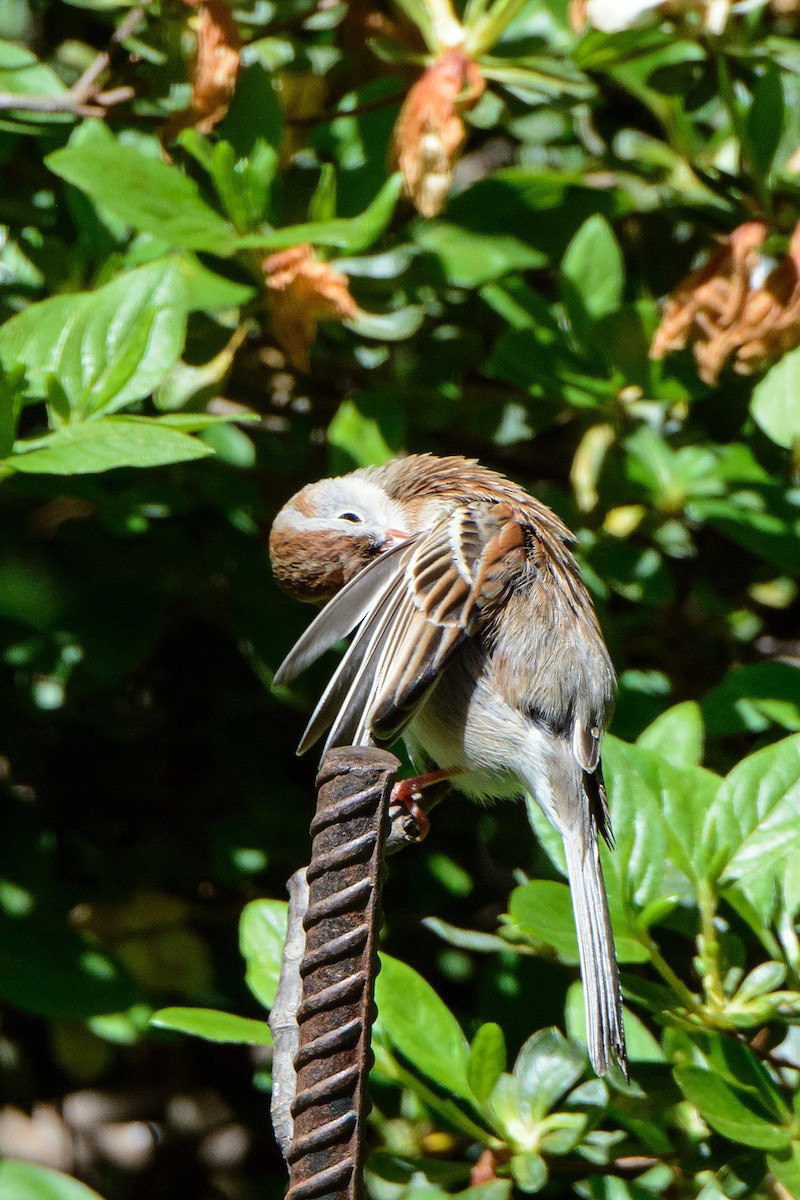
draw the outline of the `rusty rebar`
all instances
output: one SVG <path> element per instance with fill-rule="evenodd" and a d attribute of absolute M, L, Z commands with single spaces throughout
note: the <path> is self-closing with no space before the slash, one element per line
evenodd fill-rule
<path fill-rule="evenodd" d="M 364 1125 L 369 1106 L 367 1083 L 372 1060 L 370 1034 L 375 1015 L 374 993 L 384 845 L 389 824 L 389 797 L 399 761 L 386 751 L 370 748 L 338 748 L 327 753 L 319 774 L 317 808 L 311 827 L 313 842 L 311 862 L 306 873 L 309 891 L 304 921 L 305 949 L 299 971 L 302 982 L 302 1001 L 297 1012 L 300 1045 L 295 1056 L 296 1088 L 291 1110 L 292 1126 L 287 1158 L 291 1175 L 287 1200 L 355 1200 L 360 1191 L 364 1152 Z"/>

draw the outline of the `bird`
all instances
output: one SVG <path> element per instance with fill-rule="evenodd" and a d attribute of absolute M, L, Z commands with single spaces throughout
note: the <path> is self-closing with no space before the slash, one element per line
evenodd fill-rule
<path fill-rule="evenodd" d="M 575 537 L 552 510 L 511 480 L 467 457 L 413 454 L 306 485 L 280 509 L 270 529 L 269 550 L 276 582 L 288 595 L 323 606 L 275 673 L 275 684 L 288 684 L 343 637 L 351 641 L 313 712 L 298 749 L 301 754 L 324 737 L 326 746 L 390 745 L 402 735 L 412 763 L 451 777 L 455 790 L 482 802 L 531 794 L 563 839 L 583 978 L 589 1056 L 596 1074 L 605 1075 L 615 1061 L 628 1079 L 619 977 L 597 838 L 614 845 L 600 757 L 601 738 L 611 716 L 617 680 L 589 594 L 569 545 Z"/>

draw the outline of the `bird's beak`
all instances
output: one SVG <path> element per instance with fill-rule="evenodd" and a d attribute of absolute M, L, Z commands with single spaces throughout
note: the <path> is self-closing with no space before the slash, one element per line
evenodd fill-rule
<path fill-rule="evenodd" d="M 381 551 L 384 552 L 394 548 L 407 540 L 410 534 L 401 530 L 391 529 L 386 530 L 386 536 L 381 546 Z"/>

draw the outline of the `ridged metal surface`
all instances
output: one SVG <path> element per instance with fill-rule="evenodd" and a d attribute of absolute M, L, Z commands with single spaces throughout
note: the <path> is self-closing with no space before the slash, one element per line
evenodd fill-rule
<path fill-rule="evenodd" d="M 370 1034 L 375 1015 L 374 981 L 377 970 L 376 940 L 380 913 L 383 850 L 387 832 L 390 790 L 400 763 L 390 753 L 372 748 L 340 748 L 328 752 L 317 780 L 318 794 L 316 814 L 311 826 L 313 845 L 311 861 L 306 873 L 310 897 L 304 920 L 305 950 L 300 967 L 302 1001 L 298 1010 L 299 1048 L 295 1056 L 296 1090 L 291 1108 L 292 1136 L 287 1155 L 291 1180 L 286 1200 L 354 1200 L 361 1190 L 364 1121 L 368 1111 L 367 1079 L 372 1062 Z"/>

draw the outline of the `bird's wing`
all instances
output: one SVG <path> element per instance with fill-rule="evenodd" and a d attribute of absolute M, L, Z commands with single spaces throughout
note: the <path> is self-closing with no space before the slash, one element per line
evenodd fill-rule
<path fill-rule="evenodd" d="M 329 730 L 325 746 L 391 742 L 400 734 L 458 646 L 488 618 L 526 566 L 525 528 L 510 504 L 487 502 L 461 506 L 432 527 L 368 566 L 321 611 L 281 668 L 280 680 L 291 678 L 342 636 L 355 629 L 352 642 L 313 713 L 298 752 L 304 752 Z"/>
<path fill-rule="evenodd" d="M 378 556 L 340 591 L 323 609 L 301 636 L 275 673 L 273 682 L 277 685 L 289 683 L 300 675 L 338 641 L 350 634 L 373 608 L 388 587 L 393 586 L 399 565 L 397 561 L 399 556 L 405 561 L 416 539 L 398 545 Z"/>

